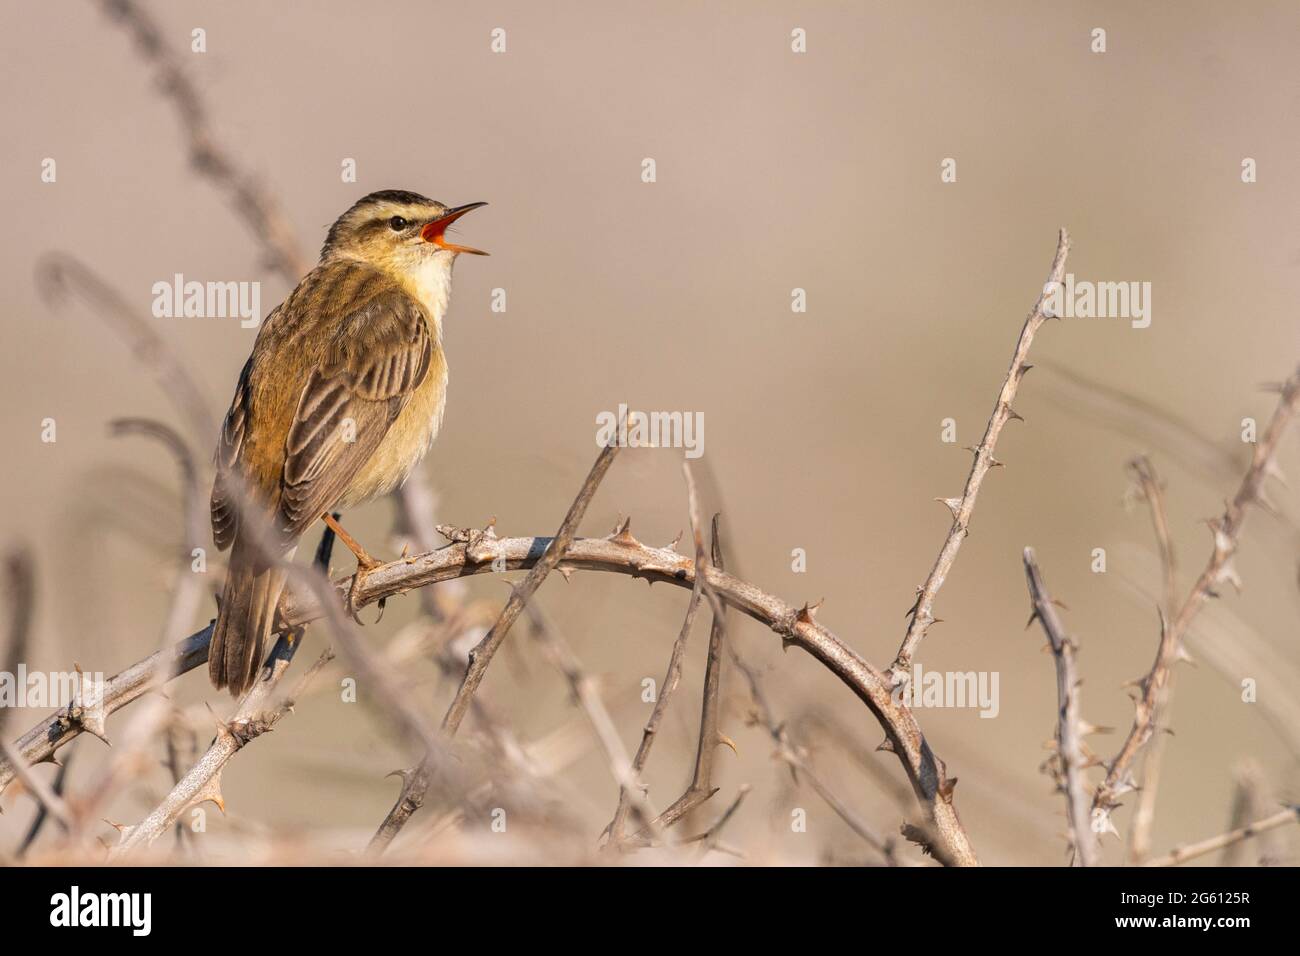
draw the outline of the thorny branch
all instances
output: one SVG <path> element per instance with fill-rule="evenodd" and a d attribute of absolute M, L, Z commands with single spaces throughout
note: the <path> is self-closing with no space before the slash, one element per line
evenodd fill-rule
<path fill-rule="evenodd" d="M 943 762 L 932 752 L 911 712 L 894 698 L 883 674 L 816 621 L 810 607 L 796 608 L 714 567 L 706 570 L 707 584 L 724 603 L 769 627 L 788 644 L 805 649 L 853 691 L 877 717 L 918 798 L 931 819 L 936 850 L 955 863 L 974 865 L 978 860 L 951 801 L 955 780 L 946 776 Z M 551 537 L 485 538 L 483 531 L 451 530 L 452 544 L 436 551 L 384 564 L 367 574 L 355 594 L 358 609 L 385 598 L 462 576 L 532 568 L 552 544 Z M 647 547 L 627 534 L 596 539 L 573 539 L 558 566 L 559 571 L 587 570 L 621 574 L 685 588 L 694 587 L 694 561 L 671 550 Z M 212 631 L 210 625 L 171 649 L 173 664 L 157 653 L 106 682 L 104 711 L 111 714 L 153 687 L 160 671 L 181 673 L 204 663 Z M 81 732 L 81 726 L 61 713 L 33 728 L 19 740 L 19 750 L 30 763 L 43 759 Z M 322 616 L 314 596 L 291 595 L 282 610 L 287 623 L 295 626 Z M 334 583 L 340 596 L 349 593 L 351 576 Z M 0 766 L 0 788 L 12 778 L 11 768 Z"/>
<path fill-rule="evenodd" d="M 1166 620 L 1175 615 L 1177 598 L 1176 561 L 1165 505 L 1164 485 L 1148 457 L 1139 454 L 1128 465 L 1134 480 L 1136 497 L 1148 503 L 1160 557 L 1162 576 L 1162 608 Z M 1167 739 L 1165 735 L 1156 735 L 1150 744 L 1138 773 L 1138 795 L 1130 823 L 1128 853 L 1130 863 L 1142 863 L 1150 853 L 1162 758 Z M 1162 698 L 1157 705 L 1158 709 L 1167 714 L 1172 704 L 1173 681 L 1166 684 Z"/>
<path fill-rule="evenodd" d="M 1099 849 L 1096 837 L 1090 826 L 1090 815 L 1084 770 L 1095 761 L 1083 741 L 1085 730 L 1080 716 L 1079 683 L 1075 658 L 1077 647 L 1064 630 L 1052 598 L 1048 592 L 1032 548 L 1026 547 L 1023 559 L 1033 610 L 1029 623 L 1038 620 L 1047 636 L 1055 664 L 1059 705 L 1054 760 L 1050 762 L 1059 788 L 1065 796 L 1075 865 L 1094 866 L 1099 862 Z"/>
<path fill-rule="evenodd" d="M 552 570 L 560 564 L 599 485 L 618 452 L 618 444 L 611 444 L 602 449 L 554 538 L 550 539 L 540 557 L 531 562 L 529 574 L 521 584 L 514 588 L 500 616 L 489 632 L 470 653 L 468 666 L 459 689 L 444 718 L 441 731 L 448 738 L 455 736 L 492 659 L 525 605 Z M 403 775 L 403 787 L 398 799 L 381 824 L 369 845 L 372 851 L 381 853 L 422 804 L 431 780 L 431 769 L 427 755 L 419 766 Z M 492 548 L 496 536 L 489 525 L 488 532 L 464 533 L 466 555 L 473 549 L 486 549 L 490 568 L 503 560 Z"/>
<path fill-rule="evenodd" d="M 1044 311 L 1051 289 L 1062 281 L 1070 243 L 1067 231 L 1063 228 L 1059 231 L 1058 244 L 1047 281 L 1024 323 L 1005 379 L 983 436 L 978 445 L 971 448 L 974 458 L 962 495 L 958 498 L 940 499 L 952 512 L 953 522 L 933 567 L 917 594 L 906 633 L 895 660 L 886 673 L 891 683 L 896 685 L 907 679 L 915 651 L 932 624 L 937 623 L 933 613 L 933 604 L 969 531 L 969 524 L 983 479 L 990 469 L 1003 464 L 992 456 L 1000 433 L 1008 420 L 1022 418 L 1011 408 L 1021 380 L 1031 366 L 1026 361 L 1035 333 L 1050 316 Z"/>
<path fill-rule="evenodd" d="M 11 612 L 6 656 L 3 660 L 5 673 L 17 673 L 20 664 L 26 660 L 35 600 L 35 579 L 34 560 L 29 550 L 20 547 L 6 556 L 5 568 Z M 12 775 L 16 776 L 37 802 L 42 812 L 54 817 L 66 830 L 72 827 L 73 815 L 66 803 L 42 778 L 32 773 L 26 755 L 20 753 L 9 742 L 6 724 L 8 714 L 5 708 L 0 707 L 0 753 L 5 759 Z"/>
<path fill-rule="evenodd" d="M 884 858 L 888 865 L 897 866 L 901 863 L 896 840 L 882 836 L 856 814 L 818 775 L 807 758 L 805 750 L 793 740 L 785 723 L 777 719 L 764 690 L 758 670 L 746 661 L 733 646 L 728 646 L 733 664 L 746 682 L 754 709 L 753 719 L 763 727 L 776 745 L 775 756 L 787 765 L 796 780 L 802 776 L 819 796 L 847 825 Z M 935 842 L 927 837 L 924 841 L 931 844 Z"/>
<path fill-rule="evenodd" d="M 174 823 L 185 810 L 205 802 L 213 802 L 224 815 L 225 805 L 221 790 L 221 773 L 233 755 L 253 739 L 271 730 L 280 719 L 293 709 L 294 703 L 315 675 L 334 655 L 328 648 L 301 679 L 295 692 L 273 707 L 272 700 L 302 641 L 302 630 L 298 629 L 280 636 L 270 656 L 270 676 L 265 680 L 259 680 L 244 694 L 233 718 L 228 723 L 217 719 L 217 736 L 206 752 L 174 786 L 163 801 L 137 826 L 119 826 L 122 839 L 114 854 L 118 856 L 150 845 Z M 334 540 L 334 533 L 327 527 L 323 533 L 314 558 L 314 565 L 323 574 L 328 572 Z"/>
<path fill-rule="evenodd" d="M 567 642 L 547 624 L 534 602 L 524 608 L 529 618 L 529 633 L 541 646 L 545 655 L 565 679 L 575 702 L 585 714 L 605 754 L 612 778 L 619 786 L 632 794 L 635 810 L 645 823 L 652 824 L 655 818 L 647 797 L 641 790 L 629 756 L 619 736 L 617 728 L 602 700 L 595 681 L 587 674 Z"/>
<path fill-rule="evenodd" d="M 1236 493 L 1220 517 L 1209 521 L 1213 537 L 1213 549 L 1208 562 L 1176 616 L 1164 624 L 1155 659 L 1148 673 L 1136 682 L 1138 691 L 1132 727 L 1093 797 L 1093 813 L 1111 830 L 1110 812 L 1120 805 L 1118 797 L 1136 788 L 1131 766 L 1135 758 L 1156 731 L 1162 696 L 1172 677 L 1173 664 L 1185 657 L 1183 641 L 1202 606 L 1217 594 L 1224 582 L 1241 587 L 1232 561 L 1250 505 L 1264 501 L 1264 485 L 1268 476 L 1280 474 L 1275 459 L 1281 439 L 1300 405 L 1300 367 L 1279 386 L 1279 403 L 1267 427 L 1255 446 L 1252 461 Z"/>
<path fill-rule="evenodd" d="M 132 37 L 145 60 L 154 70 L 159 87 L 172 104 L 182 129 L 193 168 L 226 194 L 235 212 L 261 243 L 264 263 L 293 286 L 310 266 L 298 250 L 293 231 L 273 195 L 249 174 L 219 145 L 221 138 L 210 128 L 206 104 L 182 66 L 180 57 L 164 42 L 162 32 L 151 14 L 134 0 L 102 0 L 102 6 L 107 16 L 121 24 Z"/>
<path fill-rule="evenodd" d="M 710 591 L 708 595 L 712 608 L 712 619 L 702 694 L 700 724 L 695 761 L 691 781 L 682 795 L 661 814 L 657 822 L 664 828 L 670 827 L 712 797 L 717 791 L 712 782 L 715 753 L 720 744 L 736 751 L 735 743 L 719 730 L 722 659 L 726 638 L 726 606 Z M 712 521 L 710 562 L 717 568 L 724 569 L 719 523 L 719 516 L 715 514 Z M 739 801 L 714 826 L 719 827 L 734 810 Z"/>
<path fill-rule="evenodd" d="M 1165 856 L 1149 860 L 1145 865 L 1154 867 L 1173 866 L 1235 844 L 1292 822 L 1300 821 L 1300 806 L 1291 806 L 1274 815 L 1212 838 L 1178 848 Z"/>
<path fill-rule="evenodd" d="M 643 729 L 642 737 L 632 762 L 632 773 L 638 788 L 668 705 L 680 682 L 686 647 L 706 584 L 706 578 L 703 572 L 708 566 L 702 535 L 697 494 L 688 461 L 683 461 L 683 472 L 686 482 L 695 560 L 695 581 L 679 633 L 673 644 L 666 672 L 650 716 Z M 631 789 L 622 787 L 614 816 L 606 830 L 611 848 L 622 848 L 626 841 L 625 827 L 627 816 L 635 796 Z M 630 518 L 614 533 L 630 535 Z"/>
<path fill-rule="evenodd" d="M 294 691 L 277 704 L 271 703 L 274 693 L 290 665 L 296 642 L 282 638 L 274 653 L 270 678 L 255 683 L 246 693 L 235 715 L 230 722 L 217 721 L 217 737 L 204 754 L 175 786 L 163 801 L 139 825 L 119 827 L 123 839 L 111 857 L 117 858 L 150 845 L 170 828 L 186 810 L 211 801 L 224 813 L 225 805 L 221 790 L 221 774 L 229 760 L 249 742 L 272 730 L 279 720 L 292 711 L 297 699 L 324 665 L 333 659 L 333 652 L 327 649 L 301 677 Z"/>

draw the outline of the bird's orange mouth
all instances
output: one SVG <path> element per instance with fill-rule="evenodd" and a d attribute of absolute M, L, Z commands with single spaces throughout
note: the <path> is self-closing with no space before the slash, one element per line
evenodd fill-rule
<path fill-rule="evenodd" d="M 465 253 L 477 255 L 490 255 L 487 252 L 473 247 L 455 244 L 446 241 L 445 236 L 446 229 L 454 222 L 465 214 L 477 208 L 487 205 L 487 202 L 475 202 L 451 209 L 442 217 L 426 224 L 421 231 L 421 235 L 424 240 L 434 244 L 442 249 L 456 253 Z"/>

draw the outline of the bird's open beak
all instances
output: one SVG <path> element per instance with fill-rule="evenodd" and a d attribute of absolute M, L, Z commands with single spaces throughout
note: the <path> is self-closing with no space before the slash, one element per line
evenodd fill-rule
<path fill-rule="evenodd" d="M 487 202 L 474 202 L 449 210 L 444 216 L 425 225 L 421 231 L 421 235 L 423 239 L 436 245 L 442 249 L 458 253 L 465 253 L 477 255 L 489 255 L 489 253 L 472 247 L 450 243 L 445 240 L 445 231 L 454 222 L 465 214 L 477 208 L 487 205 Z"/>

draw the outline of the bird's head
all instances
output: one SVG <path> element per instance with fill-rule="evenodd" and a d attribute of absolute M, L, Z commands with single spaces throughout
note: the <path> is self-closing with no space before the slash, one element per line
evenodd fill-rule
<path fill-rule="evenodd" d="M 444 260 L 447 265 L 459 254 L 488 255 L 483 250 L 450 242 L 445 235 L 448 227 L 466 213 L 487 204 L 480 201 L 452 208 L 413 192 L 398 190 L 385 190 L 365 196 L 340 216 L 330 228 L 320 256 L 322 262 L 339 257 L 357 258 L 393 272 L 408 273 L 426 268 L 432 260 Z"/>

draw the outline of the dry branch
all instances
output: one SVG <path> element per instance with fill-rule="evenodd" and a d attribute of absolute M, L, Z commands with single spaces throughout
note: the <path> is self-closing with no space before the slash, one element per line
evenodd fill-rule
<path fill-rule="evenodd" d="M 638 778 L 612 718 L 602 700 L 595 681 L 586 673 L 576 655 L 565 640 L 547 624 L 534 602 L 524 608 L 529 617 L 530 633 L 542 647 L 545 655 L 566 680 L 574 701 L 586 716 L 604 752 L 611 776 L 621 790 L 630 793 L 634 809 L 645 824 L 653 826 L 656 818 L 647 798 L 638 785 Z"/>
<path fill-rule="evenodd" d="M 695 761 L 691 780 L 683 794 L 661 814 L 657 822 L 665 828 L 670 827 L 708 800 L 718 791 L 712 784 L 714 756 L 719 745 L 726 745 L 735 751 L 735 744 L 719 730 L 722 658 L 726 637 L 726 607 L 712 592 L 708 592 L 713 611 L 702 696 L 700 724 Z M 718 514 L 713 516 L 710 561 L 717 568 L 724 569 Z M 715 826 L 720 826 L 739 803 L 739 799 Z"/>
<path fill-rule="evenodd" d="M 1091 817 L 1084 773 L 1091 760 L 1083 741 L 1084 729 L 1080 716 L 1079 683 L 1075 658 L 1077 647 L 1065 632 L 1031 548 L 1025 548 L 1023 559 L 1033 610 L 1030 625 L 1036 618 L 1045 632 L 1054 658 L 1059 702 L 1054 767 L 1058 785 L 1065 798 L 1075 865 L 1094 866 L 1099 862 L 1099 846 L 1090 825 Z"/>
<path fill-rule="evenodd" d="M 559 565 L 575 535 L 588 506 L 619 449 L 618 444 L 611 444 L 602 449 L 554 538 L 549 539 L 543 553 L 530 564 L 529 574 L 521 584 L 514 588 L 500 616 L 489 632 L 469 654 L 469 661 L 462 683 L 443 720 L 442 733 L 447 739 L 455 735 L 494 656 L 526 603 L 553 569 Z M 382 852 L 422 804 L 431 780 L 430 754 L 428 752 L 418 767 L 403 774 L 403 786 L 397 801 L 382 822 L 371 841 L 370 850 Z M 487 557 L 490 569 L 496 567 L 503 557 L 494 549 L 495 533 L 490 526 L 483 532 L 463 532 L 467 556 L 472 549 Z M 356 595 L 357 607 L 363 606 L 363 599 Z"/>
<path fill-rule="evenodd" d="M 172 104 L 181 127 L 191 164 L 198 173 L 212 181 L 227 197 L 233 209 L 260 243 L 265 264 L 293 285 L 308 271 L 309 265 L 299 252 L 293 231 L 272 193 L 238 165 L 234 158 L 219 145 L 223 139 L 210 128 L 206 105 L 175 51 L 164 42 L 163 33 L 151 14 L 134 0 L 101 0 L 105 13 L 128 31 L 146 62 L 153 68 L 158 86 Z"/>
<path fill-rule="evenodd" d="M 683 621 L 672 647 L 666 672 L 650 716 L 643 729 L 642 737 L 632 762 L 632 773 L 638 787 L 668 705 L 680 682 L 686 647 L 706 584 L 706 576 L 702 573 L 708 566 L 703 540 L 697 494 L 688 460 L 682 466 L 687 488 L 688 504 L 694 547 L 694 583 Z M 606 830 L 609 836 L 609 847 L 622 848 L 626 841 L 625 826 L 628 813 L 635 795 L 631 789 L 623 787 L 620 791 L 614 816 Z M 630 518 L 614 533 L 630 535 Z"/>
<path fill-rule="evenodd" d="M 1136 496 L 1149 505 L 1162 571 L 1162 607 L 1166 620 L 1173 617 L 1177 609 L 1176 559 L 1171 538 L 1165 504 L 1164 485 L 1148 457 L 1140 454 L 1128 464 L 1135 483 Z M 1166 735 L 1156 735 L 1150 744 L 1137 775 L 1138 794 L 1129 827 L 1128 859 L 1132 863 L 1141 864 L 1150 853 L 1162 759 L 1167 740 Z M 1172 705 L 1173 685 L 1171 681 L 1165 685 L 1163 696 L 1156 706 L 1166 715 Z"/>
<path fill-rule="evenodd" d="M 1058 234 L 1058 244 L 1047 281 L 1023 325 L 1009 368 L 985 431 L 978 445 L 972 448 L 974 459 L 962 494 L 959 498 L 941 499 L 952 513 L 953 521 L 933 567 L 917 594 L 906 633 L 895 660 L 886 673 L 893 685 L 907 679 L 916 649 L 935 620 L 932 605 L 950 570 L 969 530 L 970 520 L 983 479 L 990 469 L 1002 464 L 992 456 L 1002 427 L 1012 418 L 1021 418 L 1012 407 L 1020 382 L 1030 367 L 1026 362 L 1035 334 L 1049 316 L 1043 311 L 1051 288 L 1062 281 L 1070 243 L 1067 231 L 1063 227 Z"/>
<path fill-rule="evenodd" d="M 1300 806 L 1291 806 L 1270 817 L 1256 821 L 1243 827 L 1197 843 L 1179 847 L 1166 856 L 1150 860 L 1144 865 L 1154 867 L 1173 866 L 1235 844 L 1292 822 L 1300 821 Z"/>
<path fill-rule="evenodd" d="M 943 762 L 931 751 L 912 712 L 893 698 L 886 676 L 814 619 L 811 609 L 795 607 L 714 567 L 706 571 L 707 584 L 724 603 L 766 625 L 788 644 L 805 649 L 853 691 L 877 717 L 918 798 L 932 821 L 936 852 L 949 862 L 975 866 L 977 857 L 952 803 L 954 779 L 947 777 Z M 484 543 L 481 532 L 455 531 L 456 542 L 436 551 L 385 564 L 368 573 L 356 592 L 357 608 L 431 584 L 477 574 L 532 568 L 554 541 L 545 537 L 496 538 Z M 572 540 L 557 568 L 561 571 L 589 570 L 615 573 L 690 589 L 694 587 L 694 561 L 668 549 L 650 548 L 630 536 Z M 167 655 L 156 654 L 105 682 L 105 711 L 111 714 L 155 685 L 159 672 L 182 673 L 205 662 L 211 626 L 176 645 Z M 36 726 L 19 740 L 19 749 L 29 762 L 39 762 L 82 731 L 78 722 L 60 714 Z M 283 609 L 287 621 L 295 626 L 322 616 L 317 601 L 292 595 Z M 334 583 L 340 597 L 350 592 L 351 576 Z M 0 788 L 12 778 L 11 769 L 0 765 Z"/>
<path fill-rule="evenodd" d="M 149 846 L 172 826 L 186 810 L 211 801 L 224 813 L 225 805 L 221 790 L 221 773 L 234 755 L 252 740 L 272 730 L 278 721 L 292 711 L 296 700 L 323 666 L 334 656 L 328 648 L 302 677 L 293 693 L 278 703 L 273 704 L 274 693 L 291 663 L 295 642 L 282 640 L 273 656 L 271 674 L 267 679 L 256 682 L 244 696 L 234 717 L 229 722 L 217 721 L 217 737 L 205 753 L 173 788 L 162 802 L 139 825 L 119 827 L 123 839 L 113 854 L 114 859 Z"/>
<path fill-rule="evenodd" d="M 1156 731 L 1162 697 L 1171 678 L 1173 665 L 1184 655 L 1183 641 L 1202 606 L 1217 594 L 1224 582 L 1241 586 L 1232 561 L 1238 546 L 1239 535 L 1251 505 L 1263 500 L 1263 487 L 1268 475 L 1277 475 L 1276 455 L 1281 439 L 1300 405 L 1300 367 L 1279 387 L 1280 399 L 1277 408 L 1254 449 L 1252 461 L 1236 493 L 1219 518 L 1209 521 L 1213 537 L 1213 549 L 1208 562 L 1176 616 L 1164 626 L 1154 661 L 1148 673 L 1137 682 L 1138 692 L 1133 725 L 1093 798 L 1094 815 L 1100 810 L 1102 822 L 1109 824 L 1109 813 L 1119 805 L 1119 797 L 1136 786 L 1131 766 L 1135 758 Z"/>

